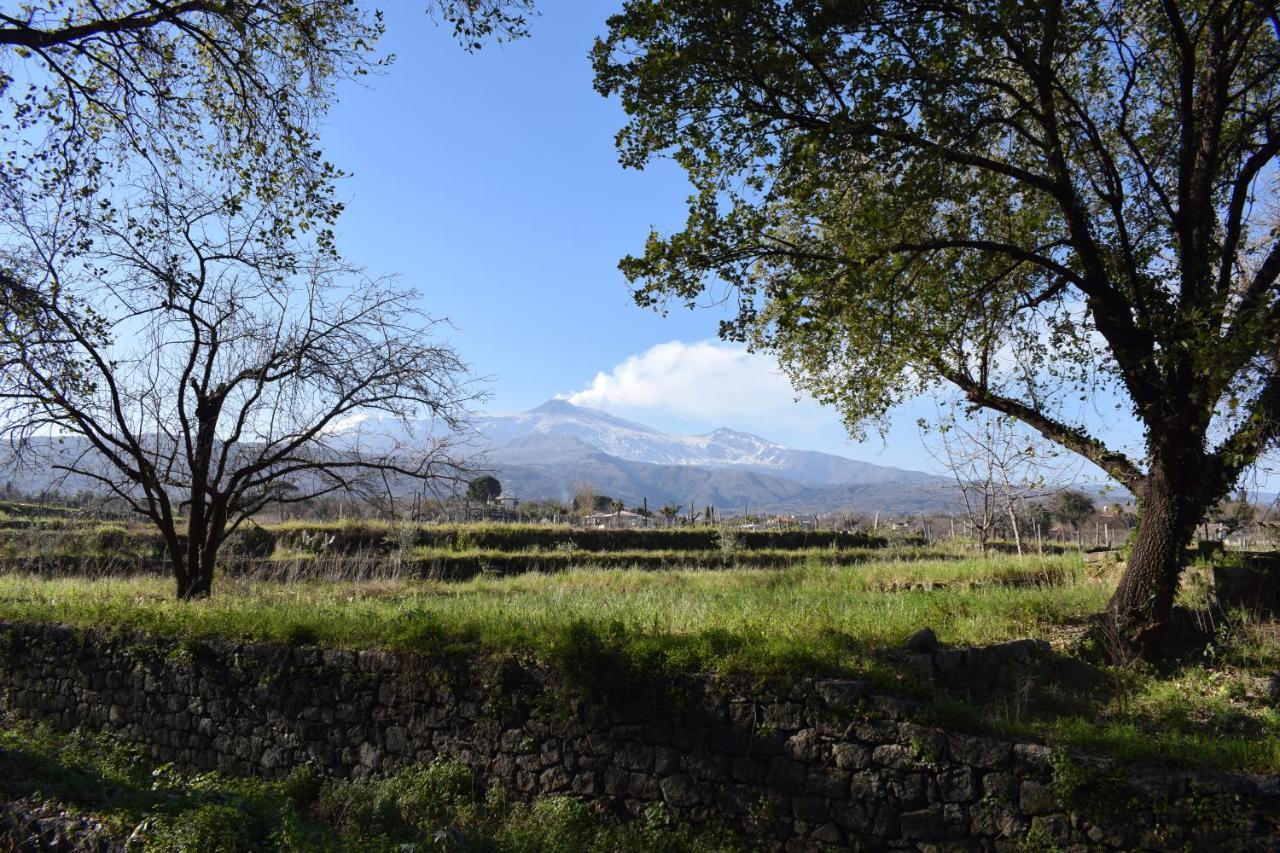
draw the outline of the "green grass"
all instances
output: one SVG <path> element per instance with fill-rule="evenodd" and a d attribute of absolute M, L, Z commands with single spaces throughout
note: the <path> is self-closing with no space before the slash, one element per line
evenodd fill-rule
<path fill-rule="evenodd" d="M 547 797 L 530 804 L 508 802 L 501 792 L 480 790 L 466 766 L 439 761 L 406 769 L 383 779 L 359 781 L 325 780 L 305 766 L 280 782 L 227 777 L 217 773 L 185 774 L 147 760 L 140 751 L 104 735 L 71 734 L 0 718 L 0 797 L 6 800 L 52 801 L 74 813 L 96 817 L 115 838 L 134 837 L 130 850 L 235 853 L 254 851 L 350 851 L 461 850 L 518 853 L 541 851 L 655 851 L 717 853 L 739 849 L 726 831 L 676 826 L 660 808 L 625 826 L 596 816 L 586 804 L 566 797 Z"/>
<path fill-rule="evenodd" d="M 857 673 L 876 650 L 899 646 L 915 631 L 930 625 L 947 644 L 976 644 L 1027 636 L 1047 636 L 1051 626 L 1078 619 L 1102 607 L 1109 592 L 1103 584 L 1086 581 L 1077 558 L 921 561 L 722 572 L 675 571 L 656 573 L 581 569 L 550 575 L 527 575 L 453 583 L 420 581 L 272 584 L 222 578 L 210 601 L 173 601 L 170 582 L 159 578 L 46 580 L 20 575 L 0 576 L 0 619 L 118 625 L 178 636 L 220 636 L 285 641 L 301 635 L 327 645 L 441 652 L 453 647 L 553 660 L 572 634 L 584 625 L 609 635 L 621 655 L 644 660 L 645 665 L 787 675 L 800 671 Z M 1038 579 L 1047 572 L 1071 582 L 1053 586 L 1013 586 L 1018 578 Z M 950 584 L 945 590 L 893 588 Z"/>
<path fill-rule="evenodd" d="M 1059 683 L 1051 671 L 992 695 L 952 695 L 913 671 L 902 645 L 918 629 L 929 625 L 946 645 L 965 647 L 1033 636 L 1048 640 L 1063 654 L 1079 644 L 1087 617 L 1103 609 L 1113 589 L 1116 568 L 1086 570 L 1079 557 L 900 560 L 874 560 L 858 565 L 828 565 L 818 556 L 791 568 L 651 572 L 581 568 L 563 572 L 445 582 L 407 580 L 271 583 L 221 577 L 210 601 L 175 602 L 168 580 L 156 578 L 43 580 L 28 576 L 0 576 L 0 619 L 128 627 L 181 638 L 224 637 L 356 648 L 386 648 L 435 655 L 509 655 L 550 665 L 584 686 L 639 679 L 661 684 L 665 676 L 685 671 L 712 671 L 759 679 L 825 674 L 872 678 L 877 688 L 928 700 L 928 714 L 943 724 L 992 730 L 1142 761 L 1236 770 L 1280 771 L 1280 719 L 1267 679 L 1280 671 L 1280 627 L 1239 614 L 1215 617 L 1211 641 L 1157 666 L 1126 670 L 1103 667 L 1089 684 Z M 1192 571 L 1181 603 L 1206 614 L 1203 581 Z"/>

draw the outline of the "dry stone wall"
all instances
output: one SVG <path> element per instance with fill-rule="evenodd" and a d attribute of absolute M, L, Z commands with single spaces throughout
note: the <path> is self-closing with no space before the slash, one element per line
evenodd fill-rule
<path fill-rule="evenodd" d="M 887 849 L 921 850 L 1122 849 L 1280 850 L 1280 782 L 1274 778 L 1132 769 L 1061 755 L 1040 745 L 951 732 L 913 722 L 912 704 L 874 695 L 865 681 L 804 679 L 771 688 L 703 675 L 665 683 L 594 691 L 560 672 L 513 662 L 219 641 L 182 642 L 115 630 L 0 622 L 0 711 L 65 727 L 111 730 L 148 747 L 155 758 L 188 768 L 277 777 L 306 762 L 336 776 L 361 778 L 440 756 L 469 763 L 482 785 L 499 785 L 523 797 L 562 793 L 598 801 L 625 817 L 661 803 L 683 819 L 725 821 L 761 848 L 778 850 Z"/>

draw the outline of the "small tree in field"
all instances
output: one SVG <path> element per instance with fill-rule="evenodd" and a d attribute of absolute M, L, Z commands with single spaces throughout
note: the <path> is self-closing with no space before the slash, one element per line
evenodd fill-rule
<path fill-rule="evenodd" d="M 502 486 L 498 479 L 490 475 L 483 475 L 473 479 L 468 483 L 467 492 L 468 499 L 485 504 L 499 497 L 502 493 Z"/>
<path fill-rule="evenodd" d="M 78 438 L 75 453 L 42 444 L 49 466 L 95 484 L 155 524 L 163 539 L 180 598 L 208 596 L 220 547 L 240 525 L 272 504 L 302 503 L 333 492 L 372 494 L 458 476 L 448 450 L 472 397 L 465 366 L 451 347 L 431 339 L 436 323 L 414 309 L 415 294 L 362 278 L 324 252 L 310 253 L 258 237 L 269 222 L 246 210 L 229 216 L 224 200 L 189 191 L 177 199 L 160 192 L 146 206 L 110 211 L 92 228 L 65 235 L 57 218 L 42 220 L 15 201 L 4 209 L 10 231 L 27 235 L 30 249 L 2 258 L 25 281 L 35 281 L 47 295 L 39 322 L 24 322 L 24 312 L 0 310 L 0 330 L 14 364 L 5 398 L 27 437 L 53 434 Z M 429 419 L 432 428 L 406 443 L 419 418 Z M 395 433 L 366 428 L 386 421 L 399 423 Z M 85 310 L 65 310 L 63 300 L 73 300 Z"/>
<path fill-rule="evenodd" d="M 1066 523 L 1071 525 L 1079 541 L 1081 536 L 1082 526 L 1085 521 L 1094 515 L 1097 510 L 1092 498 L 1080 491 L 1067 489 L 1060 492 L 1054 496 L 1050 507 L 1052 514 Z"/>
<path fill-rule="evenodd" d="M 1064 472 L 1050 467 L 1054 453 L 1037 435 L 1020 432 L 1012 418 L 988 414 L 966 419 L 957 409 L 940 418 L 934 454 L 952 474 L 968 521 L 978 539 L 980 550 L 985 555 L 989 538 L 997 527 L 1006 524 L 1019 556 L 1024 552 L 1023 529 L 1032 505 L 1058 488 L 1050 482 L 1064 477 Z"/>
<path fill-rule="evenodd" d="M 575 513 L 583 518 L 595 512 L 598 498 L 595 488 L 590 484 L 584 481 L 573 484 L 573 495 L 571 501 L 571 506 Z"/>

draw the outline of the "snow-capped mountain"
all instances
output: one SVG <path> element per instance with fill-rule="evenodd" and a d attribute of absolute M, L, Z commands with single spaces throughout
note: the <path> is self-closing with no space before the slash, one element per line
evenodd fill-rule
<path fill-rule="evenodd" d="M 871 464 L 831 454 L 792 449 L 751 434 L 721 428 L 702 435 L 673 435 L 599 411 L 554 399 L 530 411 L 512 415 L 479 415 L 473 420 L 477 436 L 460 449 L 472 470 L 490 472 L 499 478 L 507 494 L 524 500 L 544 498 L 568 500 L 577 484 L 588 483 L 599 493 L 636 505 L 658 506 L 670 502 L 686 507 L 713 505 L 721 512 L 812 512 L 841 511 L 908 513 L 954 509 L 955 498 L 949 481 L 928 474 Z M 413 424 L 409 431 L 392 419 L 372 417 L 348 423 L 328 437 L 331 445 L 361 451 L 412 453 L 440 433 L 427 422 Z M 82 439 L 47 441 L 41 466 L 20 465 L 0 452 L 0 471 L 22 491 L 95 489 L 95 482 L 85 478 L 60 479 L 54 462 L 91 453 Z"/>
<path fill-rule="evenodd" d="M 925 473 L 871 464 L 827 453 L 792 449 L 752 434 L 722 428 L 700 435 L 673 435 L 590 408 L 581 407 L 561 399 L 555 399 L 527 412 L 511 415 L 481 415 L 475 423 L 484 447 L 501 458 L 501 445 L 535 436 L 574 439 L 619 459 L 650 464 L 736 469 L 788 478 L 809 486 L 887 483 L 935 483 L 937 478 Z"/>

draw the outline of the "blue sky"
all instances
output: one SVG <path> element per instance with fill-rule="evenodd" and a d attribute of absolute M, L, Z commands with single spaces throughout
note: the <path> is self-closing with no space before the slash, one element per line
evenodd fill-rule
<path fill-rule="evenodd" d="M 615 267 L 620 257 L 641 247 L 650 227 L 671 231 L 683 222 L 688 185 L 675 165 L 660 162 L 640 172 L 620 168 L 612 139 L 625 120 L 621 108 L 595 93 L 587 53 L 614 4 L 583 2 L 545 6 L 528 39 L 467 54 L 413 2 L 387 9 L 388 32 L 382 47 L 398 57 L 387 73 L 364 86 L 347 85 L 327 124 L 324 140 L 330 159 L 354 175 L 341 187 L 348 206 L 338 231 L 346 255 L 375 274 L 393 273 L 424 294 L 424 308 L 454 321 L 453 341 L 478 373 L 492 377 L 491 410 L 522 411 L 553 397 L 587 390 L 603 371 L 606 383 L 578 400 L 667 429 L 703 431 L 722 425 L 757 432 L 787 443 L 912 467 L 920 464 L 914 413 L 886 444 L 876 438 L 860 448 L 847 440 L 837 412 L 807 402 L 796 405 L 788 385 L 773 373 L 768 358 L 719 353 L 711 343 L 721 313 L 676 309 L 666 318 L 634 306 L 625 280 Z M 625 382 L 609 386 L 613 370 L 632 359 L 630 376 L 653 388 L 665 368 L 684 381 L 650 404 L 634 404 L 650 395 L 628 395 Z"/>
<path fill-rule="evenodd" d="M 668 318 L 634 306 L 616 261 L 641 247 L 650 227 L 670 232 L 683 222 L 688 185 L 675 165 L 662 161 L 640 172 L 620 168 L 612 140 L 625 118 L 619 106 L 594 92 L 587 52 L 616 4 L 608 0 L 544 4 L 531 38 L 467 54 L 413 2 L 396 3 L 385 12 L 388 31 L 382 47 L 398 57 L 387 72 L 363 85 L 346 85 L 326 125 L 324 143 L 332 161 L 353 174 L 340 189 L 349 206 L 338 228 L 344 253 L 376 275 L 391 274 L 423 293 L 423 308 L 456 324 L 451 340 L 479 374 L 491 377 L 488 410 L 521 411 L 559 395 L 672 431 L 703 431 L 722 426 L 754 432 L 784 443 L 914 469 L 938 469 L 922 445 L 915 421 L 936 411 L 933 401 L 921 401 L 899 413 L 887 437 L 852 443 L 835 411 L 795 397 L 767 357 L 746 355 L 713 341 L 720 311 L 674 309 Z M 1100 434 L 1131 450 L 1134 433 L 1112 422 Z M 1087 421 L 1096 425 L 1114 401 L 1092 401 Z"/>

